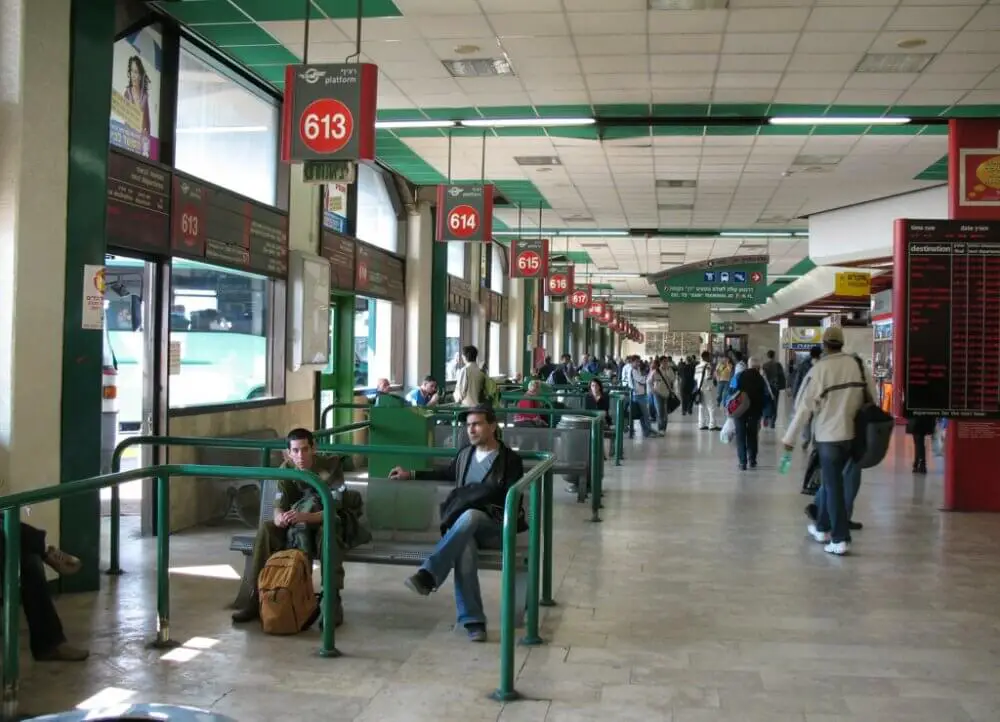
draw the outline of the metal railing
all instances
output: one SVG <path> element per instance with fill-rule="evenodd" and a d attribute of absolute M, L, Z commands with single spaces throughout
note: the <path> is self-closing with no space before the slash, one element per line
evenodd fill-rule
<path fill-rule="evenodd" d="M 200 437 L 136 436 L 122 440 L 116 447 L 112 456 L 112 474 L 120 473 L 123 455 L 127 450 L 138 446 L 159 447 L 218 448 L 236 450 L 256 450 L 260 452 L 259 467 L 270 468 L 271 451 L 287 449 L 287 441 L 283 439 L 220 439 Z M 121 509 L 118 483 L 111 486 L 111 497 L 109 527 L 110 546 L 109 551 L 109 567 L 106 573 L 110 575 L 120 575 L 124 573 L 120 565 Z M 359 422 L 323 431 L 324 439 L 343 433 L 347 433 L 368 427 L 368 422 Z"/>
<path fill-rule="evenodd" d="M 313 473 L 292 469 L 179 464 L 146 467 L 115 474 L 101 475 L 0 497 L 5 535 L 2 620 L 3 652 L 2 687 L 0 691 L 0 715 L 5 719 L 17 719 L 19 679 L 20 577 L 21 556 L 20 543 L 20 511 L 22 507 L 60 499 L 72 495 L 96 491 L 113 485 L 154 476 L 157 481 L 157 597 L 156 636 L 150 646 L 160 649 L 178 646 L 170 637 L 169 576 L 170 539 L 169 526 L 170 501 L 169 484 L 171 478 L 181 476 L 253 479 L 266 475 L 270 478 L 305 483 L 315 489 L 323 504 L 324 515 L 336 512 L 334 498 L 329 487 Z M 326 622 L 323 626 L 319 655 L 325 657 L 336 657 L 340 654 L 335 645 L 333 617 L 336 586 L 334 571 L 339 551 L 335 535 L 335 523 L 323 523 L 322 528 L 322 592 L 321 609 Z"/>
<path fill-rule="evenodd" d="M 368 403 L 362 403 L 345 402 L 341 403 L 333 403 L 324 408 L 321 413 L 320 425 L 321 429 L 326 429 L 328 424 L 329 414 L 338 409 L 361 410 L 365 410 L 370 411 L 372 404 Z"/>

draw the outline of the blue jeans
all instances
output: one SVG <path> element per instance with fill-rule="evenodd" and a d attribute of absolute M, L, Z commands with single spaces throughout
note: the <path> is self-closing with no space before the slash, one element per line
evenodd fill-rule
<path fill-rule="evenodd" d="M 483 511 L 471 509 L 464 512 L 436 545 L 435 549 L 421 567 L 434 578 L 437 588 L 442 585 L 453 568 L 457 620 L 459 624 L 486 623 L 478 576 L 478 552 L 480 548 L 499 548 L 501 544 L 501 527 L 494 519 Z"/>
<path fill-rule="evenodd" d="M 650 396 L 654 403 L 656 413 L 658 430 L 662 432 L 666 430 L 668 422 L 667 406 L 666 399 L 656 394 L 651 394 Z"/>
<path fill-rule="evenodd" d="M 759 430 L 760 426 L 760 417 L 751 413 L 746 413 L 742 417 L 734 419 L 738 460 L 741 467 L 745 467 L 748 463 L 753 465 L 757 464 Z"/>
<path fill-rule="evenodd" d="M 649 417 L 649 411 L 648 406 L 649 400 L 648 395 L 633 394 L 632 399 L 638 407 L 640 411 L 639 422 L 644 435 L 649 436 L 651 432 Z M 634 435 L 634 418 L 633 425 L 629 430 L 630 437 Z"/>
<path fill-rule="evenodd" d="M 851 457 L 852 441 L 841 442 L 816 442 L 816 447 L 819 457 L 821 473 L 821 486 L 815 497 L 817 512 L 816 529 L 822 532 L 830 532 L 833 543 L 850 542 L 851 538 L 849 525 L 853 512 L 854 503 L 860 487 L 861 477 L 861 470 Z"/>

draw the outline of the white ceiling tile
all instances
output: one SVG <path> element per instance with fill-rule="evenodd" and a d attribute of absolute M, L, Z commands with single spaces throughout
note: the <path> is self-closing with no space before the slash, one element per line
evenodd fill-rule
<path fill-rule="evenodd" d="M 953 3 L 943 2 L 934 7 L 929 6 L 919 7 L 901 7 L 892 15 L 887 24 L 887 29 L 914 31 L 915 30 L 926 30 L 959 29 L 966 25 L 976 12 L 976 8 L 972 6 L 957 6 Z"/>
<path fill-rule="evenodd" d="M 939 53 L 945 48 L 955 35 L 954 31 L 919 31 L 919 37 L 927 42 L 926 44 L 915 49 L 910 50 L 898 47 L 900 42 L 914 39 L 914 32 L 896 31 L 887 31 L 879 34 L 870 47 L 868 52 L 877 53 Z"/>
<path fill-rule="evenodd" d="M 949 43 L 947 48 L 949 52 L 964 53 L 990 53 L 996 51 L 996 37 L 995 33 L 989 32 L 981 32 L 977 30 L 967 30 L 954 36 L 953 40 Z"/>
<path fill-rule="evenodd" d="M 856 89 L 905 90 L 918 78 L 918 74 L 912 73 L 854 73 L 847 81 L 844 89 Z"/>
<path fill-rule="evenodd" d="M 646 12 L 637 11 L 630 12 L 567 12 L 571 32 L 575 35 L 593 35 L 624 34 L 645 35 L 646 29 Z"/>
<path fill-rule="evenodd" d="M 532 104 L 537 105 L 567 105 L 590 104 L 590 99 L 589 94 L 584 90 L 555 90 L 535 89 L 528 91 Z"/>
<path fill-rule="evenodd" d="M 417 15 L 441 15 L 448 16 L 462 14 L 480 14 L 481 10 L 476 0 L 396 0 L 395 5 L 406 18 Z"/>
<path fill-rule="evenodd" d="M 959 101 L 967 92 L 966 90 L 919 90 L 911 89 L 898 98 L 897 103 L 904 105 L 950 105 Z"/>
<path fill-rule="evenodd" d="M 710 73 L 654 73 L 651 77 L 651 83 L 653 88 L 660 89 L 689 89 L 710 88 L 714 81 L 714 74 Z"/>
<path fill-rule="evenodd" d="M 805 27 L 807 31 L 829 32 L 858 31 L 869 31 L 881 28 L 892 13 L 892 7 L 854 7 L 850 8 L 836 7 L 820 7 L 813 10 Z"/>
<path fill-rule="evenodd" d="M 987 73 L 937 73 L 923 72 L 910 87 L 914 89 L 933 90 L 943 90 L 958 89 L 971 90 L 987 77 Z"/>
<path fill-rule="evenodd" d="M 713 102 L 720 103 L 769 103 L 773 101 L 775 89 L 749 88 L 744 88 L 742 89 L 717 89 L 713 91 L 712 96 Z"/>
<path fill-rule="evenodd" d="M 461 92 L 461 89 L 454 79 L 449 78 L 447 79 L 416 79 L 400 84 L 401 90 L 411 97 L 415 94 L 433 94 L 456 93 Z"/>
<path fill-rule="evenodd" d="M 890 105 L 896 102 L 900 95 L 900 90 L 862 90 L 848 89 L 841 92 L 838 96 L 835 102 L 839 104 L 862 105 Z"/>
<path fill-rule="evenodd" d="M 876 32 L 803 32 L 798 45 L 799 50 L 807 50 L 811 53 L 824 54 L 859 53 L 866 52 L 876 36 Z"/>
<path fill-rule="evenodd" d="M 781 83 L 781 88 L 786 89 L 837 89 L 841 88 L 851 75 L 847 73 L 786 73 Z"/>
<path fill-rule="evenodd" d="M 809 10 L 805 8 L 791 8 L 785 9 L 769 8 L 759 9 L 730 9 L 727 27 L 727 31 L 744 33 L 757 32 L 774 32 L 797 31 L 801 30 L 809 16 Z"/>
<path fill-rule="evenodd" d="M 605 0 L 562 0 L 564 6 L 567 11 L 576 12 L 596 12 L 608 9 L 609 3 Z M 625 11 L 645 11 L 647 7 L 647 0 L 616 0 L 614 4 L 615 9 Z"/>
<path fill-rule="evenodd" d="M 650 56 L 650 69 L 652 73 L 663 73 L 672 74 L 690 72 L 715 72 L 719 61 L 719 56 L 714 54 L 691 54 L 687 55 L 656 55 Z"/>
<path fill-rule="evenodd" d="M 727 18 L 727 11 L 723 10 L 673 10 L 669 11 L 651 11 L 648 15 L 648 31 L 651 35 L 668 33 L 677 34 L 722 33 L 725 27 Z"/>
<path fill-rule="evenodd" d="M 992 90 L 981 90 L 973 91 L 964 96 L 957 104 L 961 105 L 997 104 L 1000 103 L 1000 90 L 990 89 Z"/>
<path fill-rule="evenodd" d="M 590 91 L 620 89 L 625 90 L 648 89 L 650 85 L 648 73 L 629 73 L 627 74 L 588 74 L 585 80 Z"/>
<path fill-rule="evenodd" d="M 824 104 L 833 102 L 839 92 L 835 89 L 794 89 L 781 87 L 775 95 L 774 101 L 778 103 L 803 104 Z"/>
<path fill-rule="evenodd" d="M 835 54 L 803 53 L 801 45 L 798 52 L 792 55 L 787 70 L 791 72 L 852 72 L 863 58 L 863 53 L 839 53 Z"/>
<path fill-rule="evenodd" d="M 746 88 L 776 88 L 782 77 L 782 73 L 727 73 L 719 72 L 716 77 L 715 83 L 715 87 L 723 89 Z"/>
<path fill-rule="evenodd" d="M 586 88 L 582 75 L 574 75 L 567 74 L 560 75 L 529 77 L 521 79 L 526 90 L 530 91 L 547 89 L 558 90 L 582 90 Z"/>
<path fill-rule="evenodd" d="M 978 89 L 981 90 L 985 90 L 1000 89 L 1000 71 L 991 74 L 983 80 Z"/>
<path fill-rule="evenodd" d="M 471 105 L 476 106 L 496 107 L 509 106 L 522 106 L 531 104 L 528 94 L 522 91 L 505 91 L 503 92 L 479 93 L 466 92 Z"/>
<path fill-rule="evenodd" d="M 968 27 L 986 31 L 993 30 L 1000 30 L 1000 4 L 994 4 L 981 8 L 970 22 Z"/>
<path fill-rule="evenodd" d="M 304 23 L 301 19 L 292 21 L 271 21 L 261 22 L 257 24 L 282 44 L 294 44 L 301 47 L 304 35 Z M 335 43 L 347 40 L 347 36 L 331 21 L 327 19 L 310 21 L 310 48 L 316 43 Z"/>
<path fill-rule="evenodd" d="M 407 81 L 415 79 L 438 79 L 447 80 L 453 78 L 441 63 L 435 60 L 417 62 L 408 62 L 396 61 L 379 63 L 379 70 L 392 80 L 399 81 Z"/>
<path fill-rule="evenodd" d="M 637 41 L 636 35 L 610 35 L 602 36 L 594 35 L 575 38 L 576 53 L 582 57 L 589 56 L 620 55 L 634 55 L 645 56 L 647 51 L 644 36 Z"/>
<path fill-rule="evenodd" d="M 716 53 L 721 51 L 723 34 L 701 34 L 679 35 L 675 34 L 657 35 L 650 34 L 649 39 L 649 53 L 657 54 L 704 53 Z"/>
<path fill-rule="evenodd" d="M 386 17 L 384 18 L 368 18 L 364 20 L 362 32 L 363 43 L 365 47 L 369 41 L 388 40 L 410 40 L 417 36 L 418 32 L 410 20 L 404 17 Z M 352 40 L 356 38 L 357 25 L 355 20 L 337 20 L 333 21 L 346 37 Z"/>
<path fill-rule="evenodd" d="M 469 14 L 467 15 L 418 15 L 413 17 L 412 22 L 414 26 L 421 35 L 428 39 L 462 39 L 488 37 L 493 33 L 483 14 Z"/>
<path fill-rule="evenodd" d="M 491 36 L 469 37 L 458 40 L 452 39 L 440 39 L 427 41 L 427 45 L 435 56 L 442 60 L 455 59 L 461 57 L 456 51 L 457 47 L 464 45 L 474 46 L 481 49 L 474 54 L 478 57 L 498 57 L 501 53 L 496 38 Z"/>
<path fill-rule="evenodd" d="M 309 62 L 343 62 L 349 56 L 355 52 L 355 45 L 351 43 L 318 43 L 314 44 L 310 41 Z M 284 47 L 301 56 L 301 46 L 286 43 Z M 422 53 L 416 53 L 413 57 L 435 59 L 427 50 L 424 45 Z M 419 42 L 412 45 L 421 45 Z"/>
<path fill-rule="evenodd" d="M 925 72 L 940 73 L 961 73 L 990 72 L 1000 67 L 1000 54 L 994 53 L 949 53 L 941 54 L 931 63 Z"/>
<path fill-rule="evenodd" d="M 624 56 L 605 56 L 585 57 L 580 60 L 584 73 L 629 73 L 646 75 L 649 71 L 649 62 L 647 57 L 639 55 L 626 55 Z"/>
<path fill-rule="evenodd" d="M 375 41 L 369 42 L 365 39 L 363 46 L 365 53 L 381 66 L 383 63 L 412 61 L 419 62 L 427 61 L 436 63 L 440 59 L 434 54 L 426 43 L 420 40 L 412 40 L 401 42 L 381 42 Z M 353 52 L 353 44 L 338 44 L 340 49 L 352 48 L 343 57 Z M 314 53 L 317 48 L 310 43 L 310 55 Z"/>
<path fill-rule="evenodd" d="M 573 55 L 568 57 L 548 58 L 523 58 L 519 60 L 515 58 L 511 59 L 516 75 L 520 77 L 545 77 L 554 75 L 573 74 L 580 74 L 580 63 Z"/>
<path fill-rule="evenodd" d="M 688 89 L 682 90 L 660 89 L 654 87 L 652 91 L 652 103 L 706 103 L 710 101 L 711 97 L 711 91 L 706 87 L 699 89 Z"/>
<path fill-rule="evenodd" d="M 457 107 L 467 107 L 469 103 L 467 98 L 464 93 L 459 92 L 444 94 L 427 94 L 413 91 L 406 89 L 407 96 L 419 107 L 425 108 L 444 107 L 454 108 Z"/>
<path fill-rule="evenodd" d="M 719 72 L 781 72 L 785 70 L 791 56 L 786 54 L 766 54 L 744 55 L 723 54 L 720 59 Z"/>
<path fill-rule="evenodd" d="M 723 52 L 728 53 L 791 53 L 794 49 L 799 36 L 797 33 L 736 33 L 728 32 L 723 39 Z"/>
<path fill-rule="evenodd" d="M 488 19 L 494 30 L 501 38 L 505 36 L 522 36 L 526 35 L 539 36 L 552 36 L 569 35 L 569 30 L 565 16 L 562 12 L 543 13 L 538 11 L 530 13 L 507 13 L 489 14 Z"/>
<path fill-rule="evenodd" d="M 479 0 L 479 4 L 485 13 L 504 13 L 533 11 L 538 12 L 560 12 L 562 8 L 562 0 Z"/>
<path fill-rule="evenodd" d="M 590 96 L 593 103 L 598 104 L 608 104 L 627 103 L 646 104 L 651 102 L 651 95 L 650 90 L 625 90 L 599 89 L 590 91 Z"/>
<path fill-rule="evenodd" d="M 551 36 L 549 37 L 507 37 L 503 39 L 503 46 L 511 56 L 516 66 L 519 58 L 544 58 L 557 57 L 570 58 L 576 55 L 574 45 L 569 37 Z"/>

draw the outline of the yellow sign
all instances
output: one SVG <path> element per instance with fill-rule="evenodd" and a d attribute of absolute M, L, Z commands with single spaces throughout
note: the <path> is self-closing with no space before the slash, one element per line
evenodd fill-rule
<path fill-rule="evenodd" d="M 835 274 L 835 286 L 834 295 L 844 297 L 866 297 L 870 295 L 871 291 L 871 277 L 870 273 L 857 272 L 839 272 Z"/>

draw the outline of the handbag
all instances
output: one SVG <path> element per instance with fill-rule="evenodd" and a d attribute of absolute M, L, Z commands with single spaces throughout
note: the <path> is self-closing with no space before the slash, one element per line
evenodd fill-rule
<path fill-rule="evenodd" d="M 893 418 L 874 403 L 868 388 L 864 366 L 860 358 L 854 356 L 860 372 L 864 391 L 864 403 L 855 415 L 854 421 L 855 435 L 853 442 L 852 457 L 861 469 L 871 468 L 877 465 L 884 459 L 890 443 L 895 425 Z"/>
<path fill-rule="evenodd" d="M 747 394 L 742 391 L 737 391 L 726 403 L 726 410 L 728 415 L 732 418 L 740 418 L 750 409 L 750 400 Z"/>
<path fill-rule="evenodd" d="M 668 415 L 674 412 L 681 405 L 681 401 L 673 391 L 670 391 L 668 396 L 666 400 L 666 412 Z"/>

